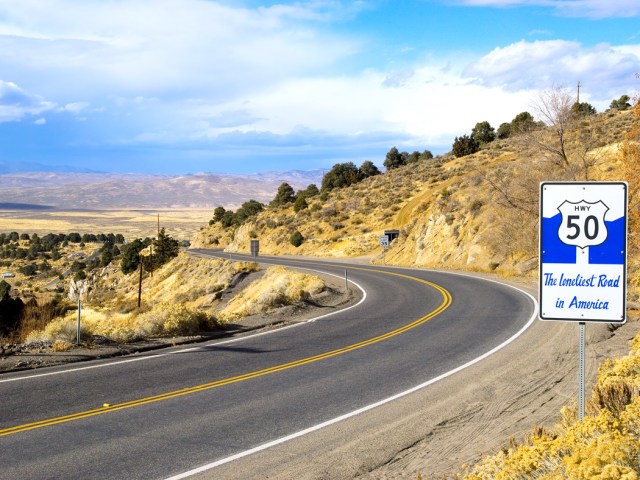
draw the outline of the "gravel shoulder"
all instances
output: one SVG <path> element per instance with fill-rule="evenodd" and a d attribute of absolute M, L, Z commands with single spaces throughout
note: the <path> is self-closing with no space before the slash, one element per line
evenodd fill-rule
<path fill-rule="evenodd" d="M 578 325 L 564 322 L 536 322 L 515 341 L 481 362 L 421 390 L 374 409 L 289 442 L 194 477 L 200 479 L 228 479 L 237 478 L 278 479 L 412 479 L 417 478 L 442 479 L 455 478 L 465 464 L 470 465 L 508 445 L 510 438 L 521 439 L 531 432 L 533 425 L 553 426 L 560 418 L 560 409 L 577 401 L 578 385 Z M 587 324 L 586 375 L 588 393 L 596 377 L 598 365 L 605 359 L 629 354 L 629 342 L 640 330 L 640 322 L 636 316 L 615 330 L 606 324 Z M 517 281 L 517 286 L 536 296 L 536 281 Z"/>

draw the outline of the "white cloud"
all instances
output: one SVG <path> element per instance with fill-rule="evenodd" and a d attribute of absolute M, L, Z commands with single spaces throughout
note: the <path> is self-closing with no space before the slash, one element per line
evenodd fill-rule
<path fill-rule="evenodd" d="M 364 48 L 359 39 L 329 32 L 329 22 L 349 17 L 368 4 L 361 2 L 312 1 L 252 9 L 233 6 L 247 2 L 221 2 L 197 0 L 84 0 L 22 0 L 18 2 L 0 2 L 0 72 L 11 72 L 15 84 L 0 82 L 0 121 L 16 120 L 50 110 L 98 121 L 100 129 L 84 128 L 82 139 L 72 138 L 68 144 L 176 147 L 203 143 L 203 151 L 211 151 L 211 142 L 231 141 L 242 152 L 248 139 L 285 149 L 292 141 L 301 150 L 323 148 L 310 142 L 358 142 L 375 134 L 383 142 L 396 140 L 412 146 L 450 145 L 454 136 L 469 132 L 476 122 L 486 120 L 495 126 L 528 109 L 536 90 L 549 88 L 555 84 L 574 85 L 579 79 L 585 86 L 585 96 L 610 100 L 637 86 L 632 74 L 640 70 L 638 47 L 601 45 L 590 49 L 571 41 L 521 42 L 497 48 L 479 59 L 465 60 L 459 51 L 445 60 L 423 60 L 362 69 L 358 66 L 370 60 L 365 52 L 353 62 L 349 61 Z M 560 2 L 545 0 L 466 0 L 467 5 L 515 6 L 527 3 L 561 8 Z M 2 89 L 23 95 L 17 106 L 3 100 Z M 24 85 L 41 96 L 26 93 L 15 85 Z M 55 99 L 60 107 L 45 99 Z"/>
<path fill-rule="evenodd" d="M 371 70 L 354 77 L 298 78 L 283 83 L 274 88 L 254 96 L 249 104 L 232 102 L 217 107 L 224 111 L 243 110 L 251 122 L 231 129 L 209 124 L 200 133 L 202 137 L 213 138 L 235 131 L 245 132 L 268 131 L 278 135 L 289 135 L 303 127 L 312 131 L 350 136 L 354 139 L 366 133 L 377 132 L 387 138 L 394 136 L 408 145 L 427 148 L 436 145 L 450 145 L 454 136 L 466 133 L 479 121 L 487 120 L 495 125 L 510 120 L 518 113 L 526 109 L 531 99 L 531 92 L 505 92 L 499 88 L 473 84 L 461 78 L 460 69 L 449 65 L 447 73 L 443 73 L 443 64 L 417 66 L 398 88 L 389 88 L 384 85 L 389 73 Z"/>
<path fill-rule="evenodd" d="M 0 80 L 0 122 L 17 121 L 29 115 L 38 115 L 55 107 L 55 104 L 47 101 L 40 96 L 27 92 L 14 83 Z"/>
<path fill-rule="evenodd" d="M 91 105 L 87 102 L 71 102 L 73 103 L 68 103 L 59 109 L 59 111 L 64 112 L 68 112 L 73 114 L 77 114 L 86 109 Z"/>
<path fill-rule="evenodd" d="M 552 8 L 562 15 L 576 17 L 599 18 L 624 17 L 630 18 L 640 14 L 640 5 L 637 0 L 460 0 L 456 3 L 471 6 L 496 7 L 539 6 Z"/>
<path fill-rule="evenodd" d="M 0 71 L 11 71 L 18 76 L 42 79 L 42 92 L 56 92 L 71 101 L 80 96 L 87 98 L 105 96 L 105 93 L 124 96 L 183 95 L 185 91 L 197 91 L 216 97 L 272 83 L 283 77 L 327 70 L 359 48 L 355 42 L 337 35 L 327 34 L 313 26 L 327 15 L 329 9 L 303 5 L 262 7 L 254 10 L 229 7 L 212 1 L 192 0 L 157 0 L 151 3 L 143 0 L 112 1 L 88 0 L 80 3 L 67 0 L 5 2 L 0 7 Z"/>
<path fill-rule="evenodd" d="M 499 47 L 472 64 L 465 70 L 465 75 L 475 78 L 478 83 L 490 87 L 499 87 L 513 91 L 528 89 L 544 90 L 554 86 L 572 86 L 581 80 L 591 98 L 603 101 L 631 91 L 636 87 L 634 73 L 640 71 L 640 45 L 614 46 L 603 44 L 588 48 L 584 47 L 580 43 L 560 40 L 530 42 L 522 41 L 503 47 Z"/>
<path fill-rule="evenodd" d="M 42 118 L 38 118 L 36 121 L 32 122 L 36 125 L 45 125 L 47 123 L 46 119 L 41 117 Z"/>

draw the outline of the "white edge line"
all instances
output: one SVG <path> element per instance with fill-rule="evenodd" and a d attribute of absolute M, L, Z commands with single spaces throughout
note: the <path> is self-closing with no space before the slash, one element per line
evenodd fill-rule
<path fill-rule="evenodd" d="M 518 287 L 495 280 L 463 274 L 459 274 L 504 285 L 522 293 L 531 299 L 535 308 L 533 313 L 528 322 L 514 335 L 489 351 L 478 357 L 456 368 L 409 389 L 369 405 L 308 428 L 227 457 L 197 468 L 165 479 L 166 480 L 180 480 L 212 469 L 281 444 L 316 431 L 371 410 L 416 392 L 478 363 L 510 344 L 525 332 L 534 322 L 537 317 L 538 307 L 538 302 L 532 295 Z M 456 274 L 455 272 L 444 272 Z"/>
<path fill-rule="evenodd" d="M 317 321 L 336 314 L 345 312 L 362 304 L 367 299 L 367 294 L 364 288 L 356 282 L 349 279 L 348 281 L 360 289 L 363 295 L 360 301 L 351 306 L 297 323 L 267 331 L 243 336 L 221 341 L 214 341 L 196 346 L 167 353 L 154 354 L 142 357 L 126 359 L 95 365 L 73 368 L 69 368 L 53 372 L 39 373 L 4 379 L 0 379 L 0 384 L 5 383 L 51 376 L 88 370 L 113 366 L 117 366 L 129 363 L 157 359 L 172 355 L 201 350 L 207 347 L 228 344 L 255 338 L 261 336 L 278 332 Z M 306 270 L 331 276 L 341 279 L 342 277 L 338 275 L 314 269 L 299 267 L 289 267 L 302 270 Z M 271 265 L 278 265 L 265 262 L 260 263 Z"/>

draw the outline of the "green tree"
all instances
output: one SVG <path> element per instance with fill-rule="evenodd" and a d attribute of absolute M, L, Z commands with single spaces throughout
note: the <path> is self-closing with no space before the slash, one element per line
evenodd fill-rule
<path fill-rule="evenodd" d="M 76 280 L 85 280 L 87 277 L 87 275 L 85 270 L 81 270 L 74 273 L 74 277 L 72 277 Z"/>
<path fill-rule="evenodd" d="M 498 128 L 496 133 L 496 137 L 499 139 L 505 139 L 511 136 L 511 124 L 506 122 L 501 124 Z"/>
<path fill-rule="evenodd" d="M 159 236 L 154 242 L 154 246 L 153 259 L 154 267 L 158 267 L 163 265 L 179 254 L 179 242 L 166 234 L 165 230 L 163 227 L 160 231 Z"/>
<path fill-rule="evenodd" d="M 467 135 L 464 135 L 460 137 L 455 137 L 452 147 L 452 152 L 456 157 L 460 157 L 468 155 L 475 153 L 479 150 L 479 144 L 471 137 Z"/>
<path fill-rule="evenodd" d="M 631 98 L 627 95 L 622 95 L 619 99 L 615 100 L 612 100 L 610 107 L 612 109 L 622 110 L 626 110 L 632 106 L 629 102 Z"/>
<path fill-rule="evenodd" d="M 335 188 L 343 188 L 356 183 L 360 180 L 358 168 L 351 162 L 335 164 L 332 168 L 323 178 L 321 190 L 324 191 L 329 191 Z"/>
<path fill-rule="evenodd" d="M 240 225 L 246 222 L 250 218 L 256 215 L 264 209 L 264 205 L 258 201 L 252 200 L 243 203 L 240 208 L 236 211 L 235 215 L 234 224 Z"/>
<path fill-rule="evenodd" d="M 303 196 L 298 195 L 294 203 L 294 212 L 298 213 L 300 211 L 308 208 L 308 204 L 306 201 L 305 197 Z"/>
<path fill-rule="evenodd" d="M 28 265 L 21 266 L 18 270 L 20 273 L 26 276 L 35 276 L 37 273 L 37 267 L 33 264 L 26 264 Z"/>
<path fill-rule="evenodd" d="M 71 266 L 71 271 L 73 272 L 77 272 L 83 270 L 85 270 L 87 265 L 86 264 L 85 262 L 82 262 L 78 260 L 75 260 Z"/>
<path fill-rule="evenodd" d="M 99 266 L 101 267 L 105 267 L 109 265 L 113 258 L 113 257 L 112 253 L 110 249 L 104 249 L 102 252 Z"/>
<path fill-rule="evenodd" d="M 301 196 L 302 196 L 306 199 L 311 198 L 319 194 L 319 190 L 317 186 L 314 184 L 309 184 L 306 189 L 298 191 L 296 195 L 296 199 Z"/>
<path fill-rule="evenodd" d="M 222 218 L 226 211 L 222 206 L 219 206 L 214 209 L 213 219 L 212 217 L 213 222 L 220 222 Z"/>
<path fill-rule="evenodd" d="M 574 114 L 581 115 L 595 115 L 597 112 L 595 108 L 590 104 L 586 102 L 575 102 L 572 106 L 571 110 Z"/>
<path fill-rule="evenodd" d="M 527 132 L 535 128 L 536 126 L 533 116 L 528 112 L 524 111 L 515 116 L 510 125 L 510 135 L 513 135 Z"/>
<path fill-rule="evenodd" d="M 406 157 L 406 164 L 409 164 L 418 163 L 420 159 L 420 152 L 416 151 L 414 151 Z"/>
<path fill-rule="evenodd" d="M 235 216 L 233 212 L 231 211 L 225 211 L 220 221 L 220 222 L 223 227 L 227 228 L 233 225 L 235 221 Z"/>
<path fill-rule="evenodd" d="M 362 179 L 378 175 L 381 173 L 377 166 L 372 162 L 366 159 L 359 168 L 359 175 Z"/>
<path fill-rule="evenodd" d="M 275 197 L 270 203 L 269 206 L 273 208 L 276 207 L 280 207 L 286 205 L 295 201 L 295 192 L 292 186 L 285 182 L 284 181 L 279 187 Z"/>
<path fill-rule="evenodd" d="M 138 269 L 141 259 L 140 252 L 145 246 L 141 239 L 135 239 L 135 240 L 123 246 L 122 250 L 121 269 L 124 274 L 132 273 Z"/>
<path fill-rule="evenodd" d="M 4 300 L 8 298 L 11 290 L 11 285 L 4 280 L 0 280 L 0 301 Z"/>
<path fill-rule="evenodd" d="M 420 155 L 419 160 L 422 161 L 433 159 L 434 157 L 431 151 L 427 150 L 424 150 Z"/>
<path fill-rule="evenodd" d="M 400 154 L 398 150 L 394 145 L 387 153 L 383 164 L 386 169 L 389 170 L 405 165 L 406 160 L 401 153 Z"/>
<path fill-rule="evenodd" d="M 480 145 L 486 144 L 491 142 L 495 140 L 495 131 L 488 121 L 483 121 L 477 123 L 473 128 L 471 133 L 471 137 Z"/>
<path fill-rule="evenodd" d="M 24 306 L 23 301 L 19 298 L 14 299 L 9 296 L 10 286 L 7 290 L 7 284 L 3 279 L 0 283 L 0 336 L 5 336 L 13 332 L 15 332 L 19 325 Z"/>
<path fill-rule="evenodd" d="M 290 238 L 290 242 L 294 247 L 298 248 L 304 242 L 304 238 L 300 232 L 296 230 L 291 236 Z"/>

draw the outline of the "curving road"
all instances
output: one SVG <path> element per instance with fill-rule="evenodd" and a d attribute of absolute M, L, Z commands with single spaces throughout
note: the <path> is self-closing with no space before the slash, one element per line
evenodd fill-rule
<path fill-rule="evenodd" d="M 318 261 L 260 257 L 262 261 L 312 269 L 341 276 L 348 267 L 349 279 L 367 292 L 363 303 L 321 319 L 264 334 L 140 356 L 0 376 L 0 471 L 3 478 L 161 479 L 193 473 L 199 466 L 214 479 L 216 465 L 236 461 L 248 451 L 282 441 L 296 432 L 304 432 L 431 381 L 477 359 L 517 335 L 529 323 L 535 310 L 533 298 L 508 286 L 468 276 L 432 271 L 375 267 Z M 217 255 L 221 252 L 199 250 L 200 254 Z"/>

